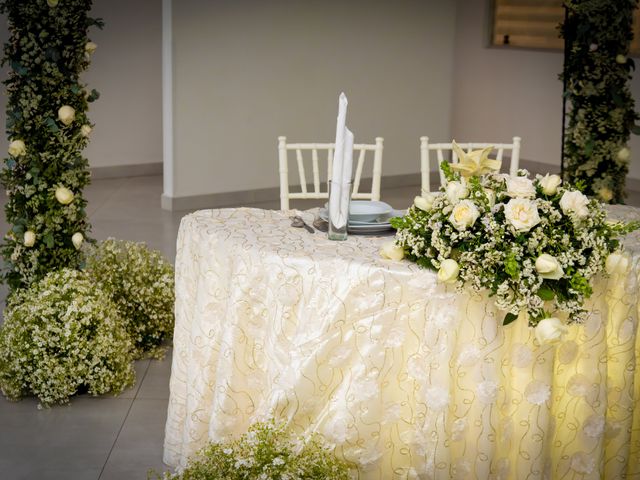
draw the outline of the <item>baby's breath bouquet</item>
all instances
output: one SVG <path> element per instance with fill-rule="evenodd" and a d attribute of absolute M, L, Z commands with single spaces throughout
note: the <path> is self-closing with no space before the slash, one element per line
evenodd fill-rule
<path fill-rule="evenodd" d="M 487 290 L 499 309 L 507 312 L 504 321 L 505 325 L 515 320 L 521 312 L 527 312 L 531 327 L 542 323 L 556 332 L 565 326 L 554 316 L 557 311 L 567 314 L 569 323 L 582 321 L 585 316 L 584 301 L 592 294 L 592 279 L 604 269 L 606 263 L 613 267 L 625 264 L 618 253 L 620 237 L 639 225 L 607 222 L 605 209 L 597 200 L 588 198 L 578 190 L 563 184 L 558 175 L 537 176 L 532 181 L 525 170 L 520 170 L 517 176 L 493 173 L 499 169 L 499 162 L 487 158 L 491 149 L 466 153 L 454 144 L 454 149 L 461 162 L 453 164 L 443 162 L 442 167 L 448 182 L 439 193 L 426 195 L 417 198 L 404 217 L 393 219 L 392 224 L 397 229 L 396 244 L 408 258 L 422 266 L 438 271 L 438 279 L 442 282 L 454 284 L 459 288 L 468 287 L 477 292 Z"/>
<path fill-rule="evenodd" d="M 238 439 L 220 443 L 211 443 L 199 452 L 182 473 L 174 475 L 165 474 L 164 479 L 182 480 L 348 480 L 349 470 L 346 464 L 339 460 L 328 450 L 324 447 L 319 437 L 313 435 L 309 438 L 292 440 L 284 425 L 277 425 L 271 421 L 257 423 L 251 426 L 248 432 Z"/>
<path fill-rule="evenodd" d="M 134 344 L 136 357 L 152 356 L 157 357 L 163 354 L 162 342 L 172 335 L 174 324 L 174 267 L 164 259 L 159 251 L 151 250 L 143 243 L 118 240 L 110 238 L 88 249 L 86 259 L 86 272 L 111 298 L 123 319 Z"/>
<path fill-rule="evenodd" d="M 0 388 L 9 399 L 16 400 L 23 396 L 30 394 L 37 396 L 43 406 L 68 402 L 70 396 L 82 392 L 98 395 L 110 392 L 114 394 L 133 384 L 135 376 L 132 359 L 132 344 L 125 330 L 123 322 L 110 298 L 81 272 L 70 269 L 63 269 L 51 273 L 28 288 L 17 291 L 8 301 L 4 323 L 0 329 Z"/>

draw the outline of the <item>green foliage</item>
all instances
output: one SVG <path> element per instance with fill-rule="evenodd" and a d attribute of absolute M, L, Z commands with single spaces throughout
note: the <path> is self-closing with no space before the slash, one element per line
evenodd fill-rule
<path fill-rule="evenodd" d="M 283 425 L 276 425 L 272 422 L 254 424 L 239 440 L 217 443 L 212 443 L 199 452 L 182 473 L 175 475 L 165 474 L 164 479 L 183 480 L 348 480 L 349 470 L 346 464 L 340 461 L 324 447 L 319 437 L 315 435 L 303 440 L 297 439 L 293 441 Z"/>
<path fill-rule="evenodd" d="M 28 288 L 19 290 L 10 299 L 4 315 L 5 320 L 0 330 L 0 388 L 8 398 L 16 400 L 25 395 L 32 394 L 38 397 L 42 405 L 49 406 L 53 404 L 68 402 L 70 396 L 86 390 L 90 395 L 99 395 L 109 392 L 118 393 L 133 384 L 135 374 L 132 361 L 132 344 L 125 330 L 122 319 L 107 295 L 82 273 L 76 270 L 64 269 L 51 273 Z"/>
<path fill-rule="evenodd" d="M 75 233 L 85 236 L 90 229 L 85 210 L 87 204 L 81 193 L 89 181 L 88 161 L 80 154 L 87 144 L 92 124 L 87 117 L 88 103 L 97 98 L 97 92 L 89 92 L 79 76 L 89 66 L 92 48 L 86 31 L 93 25 L 102 27 L 102 20 L 89 18 L 92 0 L 63 0 L 58 3 L 45 0 L 0 0 L 0 12 L 7 17 L 10 34 L 9 40 L 4 46 L 3 63 L 10 67 L 8 78 L 4 82 L 8 96 L 6 132 L 10 142 L 23 142 L 24 151 L 13 149 L 4 160 L 5 167 L 0 175 L 0 179 L 8 195 L 5 211 L 8 223 L 12 226 L 0 249 L 5 261 L 3 278 L 12 290 L 24 287 L 44 277 L 48 272 L 64 267 L 76 268 L 80 265 L 81 255 L 70 240 Z M 74 193 L 71 203 L 65 204 L 56 199 L 55 191 L 63 186 Z M 35 233 L 33 245 L 26 241 L 24 236 L 27 231 Z M 60 116 L 59 111 L 62 106 L 73 108 Z"/>
<path fill-rule="evenodd" d="M 86 268 L 89 275 L 112 299 L 119 313 L 125 320 L 127 329 L 134 343 L 136 357 L 161 355 L 163 350 L 159 345 L 172 334 L 174 325 L 174 267 L 166 261 L 159 252 L 148 249 L 145 244 L 118 240 L 110 238 L 89 249 L 86 259 Z"/>
<path fill-rule="evenodd" d="M 640 118 L 636 112 L 629 86 L 635 62 L 627 56 L 632 38 L 632 23 L 633 11 L 638 7 L 638 0 L 567 0 L 565 4 L 568 16 L 561 29 L 562 34 L 570 48 L 566 56 L 562 77 L 566 84 L 565 97 L 570 104 L 565 135 L 563 156 L 566 162 L 565 179 L 579 187 L 585 194 L 596 196 L 604 202 L 619 203 L 624 199 L 625 182 L 630 159 L 628 144 L 630 133 L 639 131 L 636 121 Z"/>

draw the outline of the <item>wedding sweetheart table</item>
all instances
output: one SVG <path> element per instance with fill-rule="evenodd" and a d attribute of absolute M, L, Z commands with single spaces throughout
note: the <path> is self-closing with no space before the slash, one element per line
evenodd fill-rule
<path fill-rule="evenodd" d="M 379 248 L 393 237 L 350 236 L 346 242 L 329 241 L 324 234 L 291 227 L 290 215 L 300 214 L 310 222 L 314 213 L 239 208 L 201 211 L 183 217 L 178 237 L 176 265 L 176 323 L 164 457 L 166 464 L 179 468 L 208 441 L 243 434 L 251 423 L 272 417 L 285 422 L 297 433 L 319 432 L 339 456 L 358 466 L 358 479 L 432 478 L 523 479 L 589 479 L 640 478 L 640 336 L 638 332 L 640 235 L 629 235 L 623 240 L 631 259 L 629 273 L 597 279 L 585 324 L 572 325 L 562 344 L 540 346 L 523 318 L 503 328 L 503 315 L 489 298 L 458 293 L 436 282 L 436 274 L 409 262 L 380 259 Z M 612 218 L 639 219 L 639 211 L 629 207 L 611 207 Z"/>

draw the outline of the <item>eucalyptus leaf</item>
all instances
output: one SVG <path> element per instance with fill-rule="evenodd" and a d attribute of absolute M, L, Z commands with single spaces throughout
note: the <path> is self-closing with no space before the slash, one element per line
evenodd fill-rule
<path fill-rule="evenodd" d="M 508 325 L 514 321 L 518 318 L 518 315 L 516 315 L 511 313 L 507 313 L 504 319 L 503 324 L 504 326 Z"/>
<path fill-rule="evenodd" d="M 555 295 L 555 293 L 548 287 L 543 285 L 537 292 L 538 297 L 545 301 L 550 301 L 554 299 Z"/>

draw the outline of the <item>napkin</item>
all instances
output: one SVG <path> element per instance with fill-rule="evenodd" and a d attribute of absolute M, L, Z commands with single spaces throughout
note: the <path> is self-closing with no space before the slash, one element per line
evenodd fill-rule
<path fill-rule="evenodd" d="M 336 136 L 331 180 L 332 184 L 329 202 L 329 216 L 332 223 L 336 227 L 341 228 L 346 225 L 348 219 L 349 199 L 350 193 L 349 184 L 351 180 L 353 161 L 353 151 L 354 135 L 346 126 L 346 117 L 348 101 L 345 94 L 341 93 L 339 100 L 339 109 L 336 128 Z"/>

